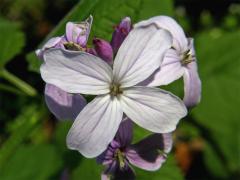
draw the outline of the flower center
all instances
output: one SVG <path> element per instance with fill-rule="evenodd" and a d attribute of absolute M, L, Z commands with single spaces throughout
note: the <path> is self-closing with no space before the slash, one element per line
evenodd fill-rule
<path fill-rule="evenodd" d="M 111 84 L 110 89 L 110 93 L 112 96 L 116 96 L 120 94 L 122 94 L 123 90 L 122 92 L 122 89 L 121 89 L 119 84 Z"/>
<path fill-rule="evenodd" d="M 194 55 L 192 54 L 190 49 L 186 51 L 182 54 L 182 58 L 181 63 L 182 65 L 186 65 L 192 62 L 193 61 L 194 61 L 193 57 L 194 59 Z"/>
<path fill-rule="evenodd" d="M 117 149 L 115 152 L 114 157 L 118 160 L 120 167 L 120 168 L 124 168 L 125 166 L 125 161 L 124 163 L 125 155 L 120 149 Z"/>
<path fill-rule="evenodd" d="M 77 44 L 73 42 L 66 42 L 65 44 L 64 42 L 64 46 L 67 50 L 78 51 L 85 51 L 85 48 L 84 48 Z"/>

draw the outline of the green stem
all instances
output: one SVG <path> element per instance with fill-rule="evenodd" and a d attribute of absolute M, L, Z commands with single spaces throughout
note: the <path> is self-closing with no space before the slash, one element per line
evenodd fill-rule
<path fill-rule="evenodd" d="M 24 92 L 20 91 L 14 87 L 8 85 L 2 84 L 0 84 L 0 92 L 1 90 L 4 91 L 8 92 L 18 95 L 23 95 L 23 93 Z"/>
<path fill-rule="evenodd" d="M 5 69 L 1 69 L 0 76 L 8 81 L 17 87 L 22 91 L 28 95 L 31 96 L 35 96 L 37 93 L 37 91 L 31 86 L 16 76 Z"/>

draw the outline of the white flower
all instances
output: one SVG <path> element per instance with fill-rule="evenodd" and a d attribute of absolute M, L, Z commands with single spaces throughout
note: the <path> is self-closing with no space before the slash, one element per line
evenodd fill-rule
<path fill-rule="evenodd" d="M 164 16 L 157 16 L 141 22 L 136 25 L 139 27 L 144 27 L 153 24 L 159 28 L 165 29 L 169 31 L 173 37 L 173 41 L 172 48 L 167 51 L 161 65 L 159 71 L 155 72 L 154 76 L 148 79 L 148 86 L 155 86 L 166 85 L 182 77 L 183 75 L 184 85 L 184 102 L 187 107 L 193 107 L 197 105 L 200 101 L 201 97 L 201 81 L 198 74 L 197 61 L 194 48 L 193 42 L 193 38 L 187 38 L 183 30 L 179 24 L 175 20 L 170 17 Z"/>
<path fill-rule="evenodd" d="M 99 58 L 90 54 L 83 52 L 72 52 L 60 49 L 50 49 L 44 53 L 44 63 L 40 69 L 42 78 L 48 83 L 52 84 L 60 88 L 69 93 L 77 93 L 97 95 L 79 114 L 73 124 L 67 136 L 67 144 L 69 148 L 77 150 L 87 157 L 94 157 L 102 153 L 113 139 L 118 129 L 124 113 L 133 121 L 140 126 L 155 133 L 167 133 L 174 130 L 179 120 L 186 115 L 187 111 L 185 106 L 181 100 L 170 93 L 160 89 L 151 87 L 141 87 L 136 85 L 150 76 L 160 65 L 165 53 L 172 45 L 172 37 L 168 31 L 157 28 L 155 25 L 150 25 L 143 28 L 134 28 L 126 38 L 118 51 L 112 68 L 105 62 Z"/>

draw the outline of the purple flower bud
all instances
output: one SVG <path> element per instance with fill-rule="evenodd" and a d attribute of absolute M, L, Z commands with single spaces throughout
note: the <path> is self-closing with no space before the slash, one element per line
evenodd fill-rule
<path fill-rule="evenodd" d="M 97 56 L 98 55 L 95 49 L 93 48 L 86 48 L 86 52 L 95 56 Z"/>
<path fill-rule="evenodd" d="M 132 27 L 131 24 L 131 19 L 129 17 L 125 17 L 115 29 L 115 30 L 112 37 L 111 43 L 114 54 L 117 52 L 120 46 L 130 31 Z"/>
<path fill-rule="evenodd" d="M 93 42 L 95 47 L 96 53 L 97 51 L 98 56 L 110 64 L 112 64 L 113 58 L 113 51 L 111 46 L 110 43 L 102 39 L 96 38 L 94 38 Z"/>

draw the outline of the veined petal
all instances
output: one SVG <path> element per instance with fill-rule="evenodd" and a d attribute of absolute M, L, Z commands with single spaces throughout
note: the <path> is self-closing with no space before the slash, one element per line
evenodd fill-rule
<path fill-rule="evenodd" d="M 132 120 L 137 124 L 142 127 L 153 132 L 160 133 L 167 133 L 175 130 L 176 126 L 180 119 L 186 116 L 187 112 L 186 108 L 183 102 L 179 98 L 168 92 L 157 88 L 146 87 L 142 87 L 138 86 L 139 87 L 135 87 L 127 88 L 123 90 L 123 94 L 119 97 L 124 113 Z"/>
<path fill-rule="evenodd" d="M 142 21 L 134 25 L 136 26 L 133 27 L 143 27 L 148 26 L 152 24 L 155 24 L 158 28 L 162 28 L 168 30 L 172 34 L 173 38 L 173 47 L 177 50 L 181 52 L 183 52 L 188 49 L 186 49 L 188 45 L 188 42 L 184 32 L 182 28 L 173 18 L 166 16 L 156 16 L 144 21 Z"/>
<path fill-rule="evenodd" d="M 133 133 L 133 122 L 127 117 L 125 117 L 121 123 L 119 127 L 118 131 L 115 137 L 115 140 L 122 146 L 120 147 L 125 147 L 131 144 Z"/>
<path fill-rule="evenodd" d="M 106 149 L 108 145 L 113 139 L 117 131 L 122 118 L 123 113 L 120 104 L 116 98 L 109 95 L 102 95 L 98 96 L 85 107 L 80 113 L 74 122 L 67 136 L 67 146 L 71 149 L 77 150 L 86 157 L 91 158 L 95 157 L 102 153 Z"/>
<path fill-rule="evenodd" d="M 160 65 L 165 54 L 166 50 L 170 48 L 172 44 L 172 38 L 169 32 L 165 31 L 167 30 L 157 29 L 155 25 L 151 25 L 144 28 L 136 28 L 131 31 L 122 44 L 116 56 L 113 67 L 114 81 L 117 83 L 121 84 L 121 87 L 129 87 L 135 85 L 140 82 L 148 78 Z"/>
<path fill-rule="evenodd" d="M 184 102 L 187 107 L 192 107 L 196 105 L 200 102 L 201 96 L 201 81 L 199 77 L 197 69 L 197 65 L 196 62 L 191 62 L 193 63 L 189 63 L 185 69 L 185 72 L 183 77 L 184 81 Z"/>
<path fill-rule="evenodd" d="M 45 100 L 47 105 L 50 110 L 58 119 L 59 120 L 74 120 L 82 109 L 83 109 L 86 104 L 86 100 L 85 99 L 82 95 L 78 94 L 70 94 L 53 85 L 49 84 L 46 84 L 45 89 Z"/>
<path fill-rule="evenodd" d="M 151 86 L 152 87 L 156 86 L 167 85 L 172 82 L 178 79 L 183 76 L 184 72 L 184 68 L 181 63 L 180 60 L 180 58 L 175 49 L 169 49 L 165 55 L 164 59 L 161 65 L 159 70 L 154 73 L 151 77 L 151 81 L 149 82 L 147 86 Z"/>
<path fill-rule="evenodd" d="M 50 39 L 46 42 L 46 45 L 45 43 L 41 49 L 37 49 L 35 52 L 39 59 L 43 60 L 43 54 L 47 49 L 56 47 L 60 41 L 61 41 L 63 37 L 54 37 Z"/>
<path fill-rule="evenodd" d="M 170 133 L 165 133 L 167 134 L 154 134 L 150 135 L 142 140 L 130 146 L 126 151 L 126 156 L 130 163 L 138 167 L 146 170 L 153 171 L 158 170 L 161 166 L 163 162 L 165 162 L 166 158 L 166 154 L 164 154 L 169 152 L 172 146 L 172 137 Z"/>
<path fill-rule="evenodd" d="M 112 70 L 110 66 L 105 62 L 99 58 L 90 54 L 83 52 L 72 51 L 68 51 L 61 49 L 50 49 L 44 53 L 44 62 L 41 66 L 40 70 L 42 78 L 46 82 L 54 85 L 67 92 L 72 93 L 92 94 L 93 95 L 104 94 L 109 92 L 109 85 L 112 80 Z"/>

